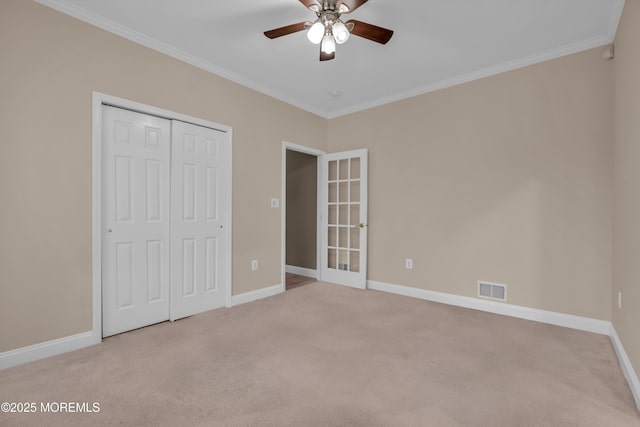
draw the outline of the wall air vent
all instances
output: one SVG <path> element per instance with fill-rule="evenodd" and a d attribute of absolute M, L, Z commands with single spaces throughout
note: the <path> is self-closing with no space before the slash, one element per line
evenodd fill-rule
<path fill-rule="evenodd" d="M 502 301 L 507 301 L 507 286 L 504 284 L 499 284 L 481 281 L 478 281 L 478 297 L 485 298 Z"/>

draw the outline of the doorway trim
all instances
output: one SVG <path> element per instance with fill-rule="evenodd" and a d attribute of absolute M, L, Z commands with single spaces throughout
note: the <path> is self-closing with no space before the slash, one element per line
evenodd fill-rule
<path fill-rule="evenodd" d="M 229 135 L 228 175 L 226 190 L 228 197 L 227 213 L 228 223 L 226 230 L 226 250 L 228 254 L 226 262 L 227 273 L 225 282 L 226 290 L 225 305 L 230 308 L 232 304 L 232 177 L 232 155 L 233 149 L 232 127 L 168 110 L 158 108 L 130 100 L 92 91 L 92 98 L 92 342 L 96 344 L 102 342 L 102 206 L 102 105 L 108 105 L 171 120 L 177 120 L 222 131 Z"/>
<path fill-rule="evenodd" d="M 320 160 L 322 156 L 327 155 L 324 151 L 284 141 L 282 142 L 282 175 L 281 204 L 281 281 L 283 288 L 283 292 L 286 291 L 286 193 L 287 175 L 286 154 L 287 150 L 294 151 L 315 156 L 317 159 L 317 190 L 316 197 L 317 201 L 316 238 L 316 268 L 317 280 L 321 280 L 320 266 L 321 266 L 321 249 L 322 225 L 321 216 L 322 212 L 321 199 L 321 167 L 322 163 Z"/>

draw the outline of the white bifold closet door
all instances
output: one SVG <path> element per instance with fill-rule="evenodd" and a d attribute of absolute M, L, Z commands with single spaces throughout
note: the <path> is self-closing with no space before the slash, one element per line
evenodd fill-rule
<path fill-rule="evenodd" d="M 103 337 L 171 319 L 176 319 L 224 306 L 226 301 L 226 279 L 227 253 L 226 248 L 227 182 L 228 134 L 221 131 L 103 105 L 102 144 L 102 225 L 102 281 Z"/>
<path fill-rule="evenodd" d="M 169 120 L 103 105 L 102 146 L 103 229 L 102 250 L 102 280 L 103 336 L 108 336 L 169 319 L 170 302 L 169 281 L 170 220 L 170 158 L 171 124 Z"/>
<path fill-rule="evenodd" d="M 227 174 L 225 169 L 228 145 L 224 142 L 227 135 L 223 132 L 178 121 L 172 121 L 172 192 L 171 215 L 172 219 L 171 244 L 171 320 L 225 306 L 226 296 L 224 285 L 226 277 L 226 250 L 225 231 L 227 198 L 224 189 L 228 187 L 225 181 Z"/>

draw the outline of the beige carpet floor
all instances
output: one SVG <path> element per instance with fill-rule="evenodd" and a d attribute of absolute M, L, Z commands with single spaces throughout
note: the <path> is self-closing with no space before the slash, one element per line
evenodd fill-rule
<path fill-rule="evenodd" d="M 640 418 L 608 337 L 373 291 L 362 291 L 316 282 L 261 301 L 199 315 L 173 323 L 164 323 L 112 337 L 93 347 L 0 372 L 0 402 L 99 402 L 100 413 L 41 414 L 0 414 L 0 425 L 49 426 L 124 425 L 211 426 L 640 426 Z"/>

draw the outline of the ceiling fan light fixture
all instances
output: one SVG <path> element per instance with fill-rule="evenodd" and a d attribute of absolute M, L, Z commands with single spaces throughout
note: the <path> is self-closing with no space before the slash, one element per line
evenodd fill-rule
<path fill-rule="evenodd" d="M 332 35 L 330 34 L 325 34 L 324 38 L 322 40 L 321 50 L 325 53 L 330 55 L 331 54 L 335 52 L 336 44 L 334 39 Z"/>
<path fill-rule="evenodd" d="M 318 20 L 310 27 L 310 28 L 307 34 L 308 39 L 314 44 L 320 44 L 323 39 L 325 32 L 325 28 L 323 24 Z"/>
<path fill-rule="evenodd" d="M 384 45 L 390 40 L 394 31 L 364 22 L 351 19 L 346 22 L 341 20 L 341 15 L 345 13 L 351 13 L 369 0 L 300 0 L 298 1 L 316 15 L 315 22 L 305 21 L 265 31 L 264 35 L 269 39 L 273 39 L 299 32 L 305 31 L 310 42 L 320 46 L 320 61 L 327 61 L 335 59 L 335 53 L 337 45 L 346 43 L 352 34 L 359 37 Z"/>
<path fill-rule="evenodd" d="M 336 43 L 341 44 L 345 43 L 349 38 L 350 33 L 345 25 L 342 21 L 339 20 L 334 23 L 332 28 L 332 32 L 335 38 Z"/>

